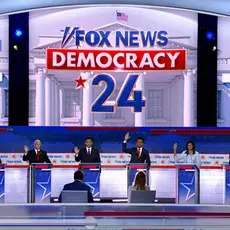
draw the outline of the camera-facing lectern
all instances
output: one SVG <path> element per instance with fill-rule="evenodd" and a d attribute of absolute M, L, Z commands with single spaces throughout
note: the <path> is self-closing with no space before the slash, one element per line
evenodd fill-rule
<path fill-rule="evenodd" d="M 89 186 L 90 186 L 93 196 L 94 197 L 99 197 L 100 193 L 100 182 L 101 164 L 99 163 L 82 163 L 79 165 L 79 169 L 81 169 L 84 173 L 84 182 Z"/>
<path fill-rule="evenodd" d="M 5 201 L 5 164 L 0 164 L 0 203 L 4 203 Z"/>
<path fill-rule="evenodd" d="M 127 187 L 128 187 L 133 184 L 135 178 L 135 174 L 139 171 L 141 170 L 145 172 L 146 173 L 147 181 L 146 181 L 148 186 L 149 184 L 149 170 L 147 170 L 148 166 L 148 164 L 144 163 L 130 163 L 126 165 L 127 171 Z"/>
<path fill-rule="evenodd" d="M 176 168 L 176 202 L 180 204 L 199 204 L 200 202 L 200 171 L 196 164 L 175 164 Z"/>
<path fill-rule="evenodd" d="M 35 163 L 37 164 L 33 164 L 29 165 L 28 172 L 28 185 L 27 183 L 28 189 L 28 193 L 27 197 L 28 203 L 50 203 L 51 191 L 51 176 L 52 164 L 46 163 Z"/>

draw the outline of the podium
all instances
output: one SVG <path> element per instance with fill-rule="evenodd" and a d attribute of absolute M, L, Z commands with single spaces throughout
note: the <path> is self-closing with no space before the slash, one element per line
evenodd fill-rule
<path fill-rule="evenodd" d="M 230 204 L 230 164 L 224 164 L 222 165 L 223 167 L 224 180 L 224 184 L 223 189 L 224 187 L 223 196 L 223 203 L 226 204 Z"/>
<path fill-rule="evenodd" d="M 97 163 L 81 163 L 78 168 L 84 172 L 84 181 L 91 189 L 94 198 L 95 197 L 99 197 L 100 195 L 100 178 L 101 168 L 101 164 Z"/>
<path fill-rule="evenodd" d="M 4 200 L 5 196 L 5 164 L 0 164 L 0 203 L 4 203 L 5 199 Z"/>
<path fill-rule="evenodd" d="M 145 171 L 146 175 L 146 181 L 148 186 L 149 184 L 149 170 L 147 170 L 148 166 L 146 163 L 130 163 L 126 165 L 127 171 L 127 187 L 131 186 L 133 184 L 135 177 L 136 173 L 141 170 L 144 171 Z"/>
<path fill-rule="evenodd" d="M 199 204 L 200 202 L 200 171 L 196 164 L 175 164 L 176 168 L 177 177 L 176 178 L 176 202 L 180 204 Z"/>
<path fill-rule="evenodd" d="M 28 182 L 27 186 L 28 186 L 27 202 L 30 203 L 50 203 L 51 191 L 51 174 L 52 164 L 40 163 L 36 163 L 38 164 L 31 164 L 28 169 Z"/>

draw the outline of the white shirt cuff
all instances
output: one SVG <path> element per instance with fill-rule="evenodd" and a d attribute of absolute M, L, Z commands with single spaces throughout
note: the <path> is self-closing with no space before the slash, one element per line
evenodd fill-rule
<path fill-rule="evenodd" d="M 126 139 L 125 141 L 124 139 L 123 143 L 127 143 Z"/>

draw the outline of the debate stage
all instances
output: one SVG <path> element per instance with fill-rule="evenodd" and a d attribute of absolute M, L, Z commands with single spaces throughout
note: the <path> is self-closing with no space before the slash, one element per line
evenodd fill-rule
<path fill-rule="evenodd" d="M 218 227 L 230 229 L 230 206 L 218 205 L 173 205 L 163 204 L 156 205 L 148 204 L 144 205 L 132 204 L 99 204 L 95 203 L 96 204 L 35 204 L 22 204 L 0 205 L 0 227 L 13 226 L 18 226 L 29 227 L 33 226 L 40 227 L 48 226 L 53 227 L 57 226 L 74 227 L 88 227 L 92 228 L 96 227 L 105 228 L 129 228 L 131 227 L 145 229 L 152 227 L 162 227 L 162 226 L 170 228 L 178 226 L 182 229 L 194 227 L 211 228 Z M 83 210 L 82 214 L 75 216 L 66 216 L 62 215 L 62 209 L 72 206 L 70 207 L 76 207 L 76 210 Z"/>

